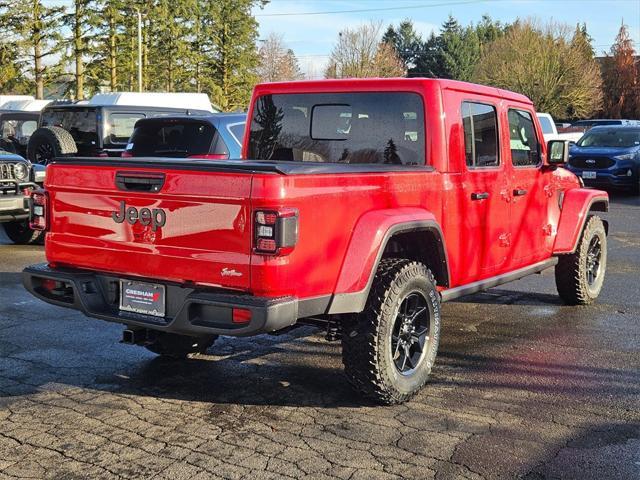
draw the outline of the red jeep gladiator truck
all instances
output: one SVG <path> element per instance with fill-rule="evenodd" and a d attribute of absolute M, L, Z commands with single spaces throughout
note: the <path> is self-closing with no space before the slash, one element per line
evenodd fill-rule
<path fill-rule="evenodd" d="M 45 191 L 32 195 L 32 225 L 46 231 L 46 263 L 24 269 L 24 286 L 45 302 L 80 310 L 89 316 L 126 325 L 122 339 L 160 354 L 178 357 L 207 349 L 219 335 L 246 336 L 283 330 L 298 324 L 325 325 L 331 339 L 341 338 L 347 379 L 362 393 L 386 404 L 405 401 L 425 384 L 435 360 L 441 330 L 441 303 L 554 267 L 558 293 L 567 304 L 589 304 L 597 298 L 605 277 L 608 226 L 597 214 L 609 210 L 607 193 L 583 188 L 578 178 L 560 165 L 567 160 L 568 142 L 553 141 L 546 145 L 531 101 L 522 95 L 484 86 L 438 79 L 354 79 L 257 85 L 253 94 L 243 148 L 243 160 L 220 161 L 156 158 L 114 159 L 60 158 L 48 166 Z"/>

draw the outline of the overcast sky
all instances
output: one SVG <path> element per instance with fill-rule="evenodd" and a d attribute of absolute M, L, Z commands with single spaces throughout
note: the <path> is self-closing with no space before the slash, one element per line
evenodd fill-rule
<path fill-rule="evenodd" d="M 281 33 L 289 48 L 294 49 L 304 72 L 316 77 L 320 77 L 332 46 L 342 28 L 354 26 L 371 20 L 384 22 L 385 27 L 390 23 L 396 24 L 404 18 L 410 18 L 418 31 L 427 37 L 433 29 L 437 30 L 450 13 L 464 25 L 481 20 L 483 13 L 503 22 L 512 22 L 517 18 L 535 17 L 542 21 L 553 20 L 575 26 L 576 22 L 586 23 L 588 31 L 593 38 L 598 55 L 608 50 L 613 42 L 623 20 L 628 26 L 637 50 L 640 50 L 640 0 L 324 0 L 272 0 L 265 8 L 254 10 L 260 25 L 260 35 L 263 39 L 271 32 Z"/>

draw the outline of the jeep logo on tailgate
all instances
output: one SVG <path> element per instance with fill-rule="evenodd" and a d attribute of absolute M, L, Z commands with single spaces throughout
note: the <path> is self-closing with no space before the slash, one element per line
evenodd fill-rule
<path fill-rule="evenodd" d="M 112 212 L 112 219 L 118 224 L 122 223 L 126 220 L 129 224 L 133 225 L 137 222 L 146 226 L 151 225 L 154 232 L 160 227 L 163 227 L 166 223 L 166 212 L 162 209 L 155 209 L 143 208 L 139 210 L 134 207 L 126 207 L 125 201 L 120 201 L 119 211 Z"/>

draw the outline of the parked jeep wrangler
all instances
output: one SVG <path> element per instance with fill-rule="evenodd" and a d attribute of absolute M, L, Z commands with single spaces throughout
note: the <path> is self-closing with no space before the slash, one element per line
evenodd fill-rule
<path fill-rule="evenodd" d="M 18 244 L 31 244 L 43 239 L 43 232 L 29 229 L 29 203 L 31 191 L 42 188 L 45 174 L 44 167 L 31 165 L 27 160 L 13 153 L 0 149 L 0 222 L 10 240 Z"/>
<path fill-rule="evenodd" d="M 0 110 L 0 148 L 8 152 L 17 154 L 26 158 L 27 154 L 27 146 L 32 133 L 37 129 L 40 113 L 31 111 Z"/>
<path fill-rule="evenodd" d="M 46 164 L 54 158 L 63 156 L 98 157 L 119 157 L 123 152 L 134 129 L 134 125 L 139 119 L 173 114 L 194 115 L 207 115 L 215 111 L 205 95 L 206 102 L 202 102 L 198 94 L 188 94 L 131 93 L 127 94 L 101 94 L 94 97 L 88 102 L 69 103 L 65 104 L 57 103 L 44 108 L 40 117 L 39 127 L 30 138 L 28 145 L 27 156 L 32 163 Z M 195 96 L 198 102 L 189 102 L 189 96 Z"/>
<path fill-rule="evenodd" d="M 456 81 L 413 78 L 295 82 L 259 85 L 254 90 L 243 147 L 243 161 L 138 158 L 113 160 L 61 158 L 49 166 L 45 192 L 33 194 L 33 227 L 45 230 L 47 263 L 24 269 L 24 286 L 45 302 L 80 310 L 89 316 L 126 325 L 123 341 L 144 346 L 155 353 L 178 357 L 208 349 L 218 335 L 245 336 L 283 330 L 301 324 L 325 325 L 330 339 L 341 338 L 346 376 L 357 390 L 385 404 L 404 402 L 424 385 L 434 364 L 441 331 L 441 303 L 554 267 L 558 294 L 569 305 L 591 304 L 601 292 L 607 261 L 607 224 L 597 215 L 609 208 L 606 192 L 581 188 L 578 178 L 561 166 L 568 158 L 568 142 L 553 141 L 546 145 L 531 100 L 511 92 Z"/>

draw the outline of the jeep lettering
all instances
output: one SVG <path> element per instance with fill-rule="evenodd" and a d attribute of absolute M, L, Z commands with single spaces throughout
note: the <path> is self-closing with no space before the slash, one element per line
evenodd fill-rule
<path fill-rule="evenodd" d="M 115 222 L 120 224 L 126 220 L 130 225 L 133 225 L 137 222 L 145 226 L 151 225 L 154 232 L 159 228 L 164 226 L 166 223 L 166 214 L 164 210 L 160 209 L 155 209 L 151 210 L 147 208 L 138 209 L 134 207 L 126 207 L 126 202 L 121 200 L 119 210 L 112 212 L 112 217 Z"/>

